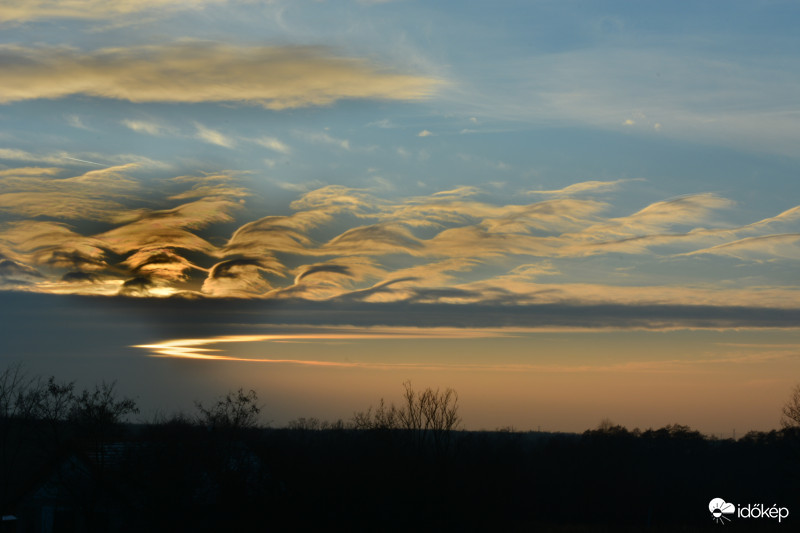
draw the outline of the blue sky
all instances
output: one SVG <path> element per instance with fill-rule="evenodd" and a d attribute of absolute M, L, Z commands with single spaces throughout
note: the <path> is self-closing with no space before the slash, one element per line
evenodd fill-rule
<path fill-rule="evenodd" d="M 0 282 L 9 306 L 28 293 L 89 296 L 283 301 L 301 305 L 310 327 L 330 326 L 329 305 L 349 306 L 336 324 L 363 327 L 432 326 L 473 330 L 476 309 L 496 317 L 486 327 L 585 328 L 624 335 L 626 331 L 775 331 L 792 339 L 798 299 L 797 261 L 800 257 L 800 192 L 797 151 L 800 135 L 799 7 L 793 2 L 577 2 L 251 1 L 223 0 L 119 2 L 6 1 L 0 11 Z M 546 323 L 523 324 L 506 316 L 543 316 L 542 310 L 557 309 Z M 788 389 L 792 378 L 777 364 L 769 386 Z M 752 357 L 762 356 L 760 340 L 749 347 Z M 419 309 L 417 323 L 407 318 L 408 306 Z M 796 343 L 784 356 L 788 365 L 797 355 Z"/>

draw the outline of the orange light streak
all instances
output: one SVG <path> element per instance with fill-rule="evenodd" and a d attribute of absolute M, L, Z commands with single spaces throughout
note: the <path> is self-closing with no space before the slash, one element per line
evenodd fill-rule
<path fill-rule="evenodd" d="M 496 330 L 462 330 L 455 328 L 436 328 L 432 329 L 412 328 L 374 328 L 366 331 L 354 328 L 352 332 L 336 332 L 254 335 L 234 335 L 195 339 L 177 339 L 155 344 L 135 345 L 133 347 L 149 350 L 149 357 L 181 358 L 187 359 L 295 364 L 313 366 L 384 368 L 393 367 L 434 368 L 446 368 L 441 365 L 406 363 L 380 363 L 324 361 L 297 359 L 253 358 L 213 354 L 224 351 L 217 348 L 204 348 L 203 346 L 225 343 L 256 342 L 270 342 L 283 343 L 295 341 L 333 341 L 356 340 L 480 338 L 508 336 L 507 332 Z"/>

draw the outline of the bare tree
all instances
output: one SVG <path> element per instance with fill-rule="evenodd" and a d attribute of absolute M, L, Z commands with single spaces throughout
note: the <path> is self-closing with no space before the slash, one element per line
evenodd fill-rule
<path fill-rule="evenodd" d="M 93 445 L 95 456 L 101 468 L 105 467 L 107 450 L 104 444 L 118 437 L 121 428 L 120 424 L 129 414 L 137 414 L 139 410 L 134 400 L 129 398 L 118 399 L 115 389 L 116 382 L 107 383 L 103 382 L 95 386 L 93 391 L 85 389 L 78 395 L 72 396 L 72 383 L 63 387 L 57 386 L 53 389 L 54 393 L 53 402 L 49 407 L 54 415 L 59 414 L 64 405 L 60 402 L 69 401 L 69 409 L 68 420 L 73 427 L 79 431 L 80 437 Z"/>
<path fill-rule="evenodd" d="M 23 368 L 21 362 L 8 367 L 0 373 L 0 419 L 7 420 L 24 417 L 31 414 L 33 408 L 34 390 L 36 388 L 36 380 L 28 377 Z"/>
<path fill-rule="evenodd" d="M 66 402 L 70 403 L 69 419 L 85 429 L 91 431 L 105 429 L 123 421 L 128 414 L 137 414 L 139 410 L 134 400 L 129 398 L 117 399 L 115 390 L 116 382 L 107 383 L 103 382 L 95 387 L 93 391 L 83 390 L 80 395 L 72 397 L 72 384 L 62 386 L 56 385 L 51 378 L 47 385 L 52 385 L 53 396 L 52 401 L 48 408 L 53 416 L 58 416 L 61 410 L 65 408 Z"/>
<path fill-rule="evenodd" d="M 213 429 L 231 429 L 236 430 L 256 427 L 258 423 L 258 416 L 261 411 L 256 392 L 252 389 L 247 392 L 240 388 L 237 392 L 230 392 L 216 401 L 212 406 L 206 407 L 200 402 L 194 403 L 199 411 L 198 422 Z"/>
<path fill-rule="evenodd" d="M 43 427 L 40 423 L 40 428 L 48 431 L 46 437 L 47 441 L 58 446 L 61 442 L 61 435 L 60 426 L 67 420 L 75 406 L 76 397 L 74 393 L 74 382 L 64 383 L 56 382 L 55 377 L 51 376 L 45 383 L 41 378 L 29 381 L 24 391 L 20 392 L 17 396 L 15 411 L 17 419 L 35 420 L 46 423 Z"/>
<path fill-rule="evenodd" d="M 795 428 L 800 427 L 800 384 L 798 384 L 793 389 L 790 397 L 782 408 L 781 425 L 785 428 Z"/>
<path fill-rule="evenodd" d="M 393 404 L 387 407 L 382 398 L 376 410 L 371 407 L 365 412 L 354 413 L 353 424 L 356 429 L 399 429 L 407 431 L 417 447 L 424 447 L 430 442 L 438 454 L 446 451 L 450 448 L 452 431 L 458 429 L 461 423 L 461 418 L 458 414 L 458 396 L 455 390 L 448 388 L 444 390 L 427 388 L 421 392 L 414 391 L 410 380 L 403 383 L 404 390 L 402 407 L 398 408 Z"/>
<path fill-rule="evenodd" d="M 393 404 L 387 407 L 383 398 L 381 398 L 378 407 L 374 409 L 371 405 L 366 411 L 355 412 L 352 421 L 354 429 L 387 430 L 398 429 L 402 427 L 400 420 L 400 414 L 397 408 Z"/>
<path fill-rule="evenodd" d="M 415 440 L 419 446 L 424 446 L 429 439 L 438 453 L 446 451 L 450 445 L 451 431 L 457 429 L 461 422 L 461 418 L 458 414 L 458 395 L 454 389 L 448 388 L 443 391 L 427 388 L 420 393 L 414 391 L 410 380 L 403 383 L 405 405 L 399 411 L 399 419 L 403 428 L 412 432 Z"/>
<path fill-rule="evenodd" d="M 36 380 L 27 376 L 20 362 L 9 366 L 0 373 L 0 505 L 7 505 L 9 496 L 12 488 L 17 481 L 16 477 L 20 472 L 16 466 L 29 443 L 33 419 L 32 413 L 36 392 Z"/>
<path fill-rule="evenodd" d="M 73 406 L 75 400 L 74 387 L 74 382 L 64 383 L 59 383 L 55 381 L 55 377 L 52 375 L 42 389 L 42 396 L 37 406 L 38 416 L 49 424 L 53 440 L 56 444 L 60 444 L 60 434 L 59 427 L 62 422 L 67 419 Z"/>
<path fill-rule="evenodd" d="M 315 417 L 301 417 L 288 422 L 287 427 L 293 430 L 309 430 L 313 431 L 320 430 L 340 430 L 345 428 L 345 424 L 343 420 L 339 419 L 333 422 L 325 420 L 321 420 Z"/>

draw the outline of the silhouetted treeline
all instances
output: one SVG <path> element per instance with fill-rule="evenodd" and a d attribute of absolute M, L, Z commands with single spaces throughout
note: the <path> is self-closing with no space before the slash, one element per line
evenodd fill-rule
<path fill-rule="evenodd" d="M 58 416 L 44 417 L 45 410 L 7 408 L 0 420 L 3 488 L 0 514 L 18 516 L 17 531 L 161 531 L 293 531 L 311 528 L 339 531 L 457 530 L 462 531 L 710 531 L 716 528 L 707 505 L 715 497 L 739 503 L 779 504 L 800 513 L 800 431 L 790 428 L 764 433 L 752 432 L 737 441 L 709 438 L 681 424 L 640 431 L 605 423 L 582 434 L 502 431 L 460 431 L 449 428 L 446 442 L 399 422 L 379 423 L 375 420 L 410 420 L 421 404 L 408 384 L 404 405 L 356 413 L 352 421 L 329 423 L 312 418 L 294 420 L 287 428 L 259 428 L 256 416 L 260 408 L 254 391 L 231 393 L 209 406 L 198 404 L 196 414 L 165 417 L 142 424 L 127 424 L 97 406 L 136 409 L 113 395 L 113 386 L 104 385 L 85 394 L 51 389 L 66 402 Z M 763 519 L 753 524 L 753 530 L 794 529 L 794 514 L 781 523 Z M 88 423 L 75 409 L 81 405 L 93 405 L 92 417 L 105 423 Z M 458 418 L 449 399 L 449 422 Z"/>

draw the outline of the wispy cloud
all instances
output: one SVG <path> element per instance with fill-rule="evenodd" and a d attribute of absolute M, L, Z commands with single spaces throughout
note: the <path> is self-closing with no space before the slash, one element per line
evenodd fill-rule
<path fill-rule="evenodd" d="M 211 128 L 209 128 L 195 121 L 194 125 L 196 129 L 196 138 L 208 143 L 228 148 L 233 148 L 236 144 L 233 138 Z"/>
<path fill-rule="evenodd" d="M 0 170 L 0 177 L 7 176 L 51 176 L 56 175 L 62 172 L 62 169 L 55 167 L 21 167 L 17 168 L 9 168 Z"/>
<path fill-rule="evenodd" d="M 464 112 L 480 110 L 483 114 L 509 120 L 579 125 L 643 136 L 664 136 L 794 156 L 800 136 L 797 126 L 797 102 L 794 89 L 798 82 L 796 59 L 788 54 L 728 54 L 722 42 L 734 43 L 739 33 L 716 34 L 713 48 L 707 38 L 676 39 L 672 35 L 665 41 L 655 32 L 651 38 L 641 38 L 639 46 L 619 46 L 617 42 L 599 43 L 595 46 L 509 58 L 485 68 L 472 80 L 473 88 L 465 79 L 460 88 L 467 101 Z"/>
<path fill-rule="evenodd" d="M 8 174 L 0 179 L 0 211 L 28 217 L 50 217 L 62 219 L 117 221 L 126 217 L 124 205 L 120 201 L 129 196 L 138 188 L 138 184 L 125 175 L 125 171 L 132 169 L 136 166 L 132 164 L 94 170 L 81 175 L 68 178 L 54 179 L 49 169 L 44 175 L 34 176 L 27 174 L 19 176 Z"/>
<path fill-rule="evenodd" d="M 253 142 L 269 149 L 273 151 L 278 152 L 283 154 L 287 154 L 291 153 L 291 148 L 286 144 L 277 138 L 273 137 L 264 136 L 250 140 Z"/>
<path fill-rule="evenodd" d="M 45 164 L 61 166 L 74 166 L 75 162 L 86 163 L 92 165 L 106 166 L 136 164 L 142 166 L 157 168 L 166 168 L 170 165 L 136 154 L 101 154 L 89 152 L 70 153 L 62 151 L 43 154 L 29 152 L 24 150 L 5 148 L 0 148 L 0 159 L 16 161 L 24 161 L 30 163 Z"/>
<path fill-rule="evenodd" d="M 13 286 L 19 284 L 24 285 L 38 281 L 44 278 L 37 270 L 28 266 L 16 262 L 12 260 L 11 259 L 0 259 L 0 279 L 4 284 Z"/>
<path fill-rule="evenodd" d="M 590 181 L 582 182 L 570 185 L 562 189 L 554 190 L 533 190 L 528 192 L 528 194 L 533 194 L 551 196 L 570 196 L 582 193 L 594 193 L 612 191 L 617 189 L 623 184 L 630 181 L 644 181 L 642 180 L 636 180 L 622 179 L 611 181 Z"/>
<path fill-rule="evenodd" d="M 698 239 L 712 238 L 716 232 L 709 232 L 693 226 L 697 224 L 714 222 L 710 219 L 717 211 L 730 208 L 736 205 L 732 201 L 710 193 L 702 193 L 654 203 L 630 215 L 606 220 L 589 226 L 574 235 L 576 244 L 583 241 L 583 253 L 589 254 L 613 251 L 622 252 L 640 252 L 654 245 L 680 241 L 689 246 Z"/>
<path fill-rule="evenodd" d="M 326 132 L 294 131 L 294 135 L 299 138 L 311 143 L 333 145 L 345 150 L 351 150 L 350 140 L 346 139 L 337 138 L 330 135 Z"/>
<path fill-rule="evenodd" d="M 800 233 L 769 235 L 746 238 L 687 253 L 686 255 L 708 254 L 729 256 L 745 260 L 772 260 L 777 258 L 800 259 Z"/>
<path fill-rule="evenodd" d="M 141 120 L 134 120 L 126 119 L 121 121 L 121 123 L 130 129 L 137 132 L 157 136 L 163 134 L 164 130 L 163 126 L 153 121 Z"/>
<path fill-rule="evenodd" d="M 80 116 L 73 114 L 65 117 L 68 124 L 75 128 L 87 130 L 91 130 L 91 128 L 84 123 Z"/>
<path fill-rule="evenodd" d="M 71 283 L 78 279 L 74 275 L 84 275 L 83 281 L 94 282 L 97 276 L 114 269 L 107 261 L 106 253 L 102 242 L 91 237 L 87 237 L 73 231 L 63 224 L 51 222 L 26 221 L 0 223 L 0 256 L 13 263 L 15 272 L 36 273 L 36 280 L 26 279 L 36 282 L 36 289 L 45 292 L 57 292 L 61 282 Z M 7 288 L 15 288 L 18 284 L 9 281 L 20 281 L 19 275 L 13 276 L 6 275 L 3 281 Z M 74 286 L 66 292 L 76 292 Z M 72 277 L 66 276 L 72 272 Z"/>
<path fill-rule="evenodd" d="M 78 94 L 140 102 L 238 102 L 276 109 L 328 105 L 342 99 L 418 100 L 430 96 L 440 82 L 431 78 L 390 72 L 365 60 L 335 56 L 327 49 L 316 47 L 244 47 L 202 41 L 182 41 L 174 44 L 105 49 L 89 52 L 63 47 L 0 45 L 0 63 L 5 65 L 0 84 L 0 104 L 42 98 L 54 99 Z"/>
<path fill-rule="evenodd" d="M 64 155 L 56 154 L 36 154 L 22 150 L 10 148 L 0 148 L 0 159 L 30 162 L 31 163 L 41 163 L 55 165 L 61 165 L 68 164 L 69 162 Z"/>
<path fill-rule="evenodd" d="M 93 19 L 100 19 L 127 16 L 143 11 L 158 9 L 173 11 L 197 8 L 201 8 L 205 5 L 216 3 L 223 3 L 229 0 L 186 0 L 179 2 L 168 0 L 117 0 L 113 2 L 109 2 L 102 0 L 72 0 L 68 2 L 56 0 L 8 0 L 0 4 L 0 22 L 22 22 L 40 19 L 56 18 Z"/>

